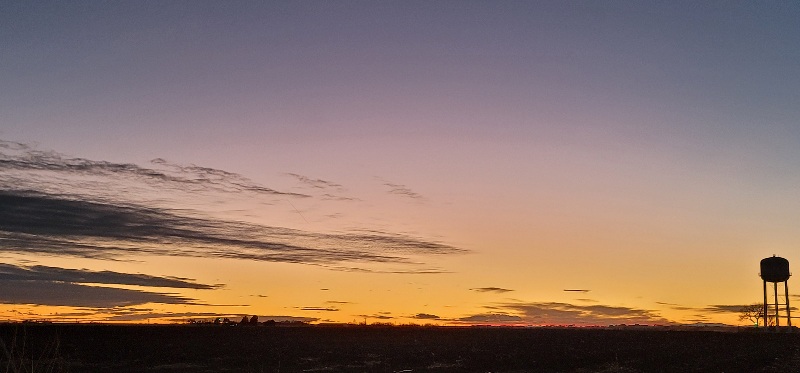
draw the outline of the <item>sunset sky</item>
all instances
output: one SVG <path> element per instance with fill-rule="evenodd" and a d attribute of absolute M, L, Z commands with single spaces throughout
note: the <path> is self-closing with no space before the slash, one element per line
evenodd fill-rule
<path fill-rule="evenodd" d="M 562 325 L 705 323 L 739 324 L 737 308 L 761 300 L 758 260 L 774 254 L 800 263 L 800 2 L 597 1 L 0 1 L 0 320 L 28 319 L 162 322 L 256 315 L 261 319 L 373 323 Z M 800 291 L 792 278 L 788 290 Z"/>

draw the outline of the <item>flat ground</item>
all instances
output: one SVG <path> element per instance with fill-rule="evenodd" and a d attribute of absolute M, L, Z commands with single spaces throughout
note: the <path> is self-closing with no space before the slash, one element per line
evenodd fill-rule
<path fill-rule="evenodd" d="M 292 327 L 188 325 L 161 326 L 0 324 L 0 370 L 11 372 L 333 372 L 341 371 L 352 372 L 800 372 L 800 333 L 776 333 L 693 331 L 524 328 L 364 327 Z"/>

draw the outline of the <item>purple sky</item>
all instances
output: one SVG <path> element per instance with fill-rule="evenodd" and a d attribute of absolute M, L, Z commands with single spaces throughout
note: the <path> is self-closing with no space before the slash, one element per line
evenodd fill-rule
<path fill-rule="evenodd" d="M 20 189 L 94 203 L 144 206 L 224 221 L 214 232 L 240 235 L 258 228 L 235 226 L 241 221 L 267 228 L 247 239 L 343 252 L 325 253 L 322 268 L 294 259 L 260 261 L 248 245 L 230 244 L 233 261 L 212 271 L 205 263 L 209 241 L 193 236 L 199 253 L 174 274 L 167 266 L 123 265 L 86 255 L 55 257 L 0 241 L 8 264 L 183 277 L 226 287 L 177 293 L 207 303 L 190 312 L 258 312 L 343 321 L 365 314 L 412 321 L 415 315 L 435 315 L 443 322 L 486 319 L 543 322 L 530 310 L 559 309 L 558 321 L 581 316 L 592 322 L 611 316 L 580 307 L 583 302 L 629 310 L 631 319 L 736 322 L 718 309 L 759 300 L 757 260 L 772 253 L 796 260 L 800 208 L 800 6 L 792 2 L 341 1 L 335 2 L 190 1 L 46 2 L 0 3 L 0 122 L 2 191 L 17 196 Z M 273 289 L 268 302 L 236 298 L 255 295 L 254 274 L 286 265 L 273 280 L 300 294 L 336 283 L 340 293 L 301 297 Z M 158 261 L 149 255 L 173 255 L 169 248 L 145 252 L 125 242 L 141 264 Z M 346 235 L 377 231 L 380 243 L 367 245 Z M 54 306 L 8 296 L 2 303 L 35 305 Z M 328 309 L 351 293 L 351 309 Z M 444 244 L 446 255 L 431 254 L 425 244 Z M 207 305 L 234 303 L 248 306 L 234 311 Z M 402 259 L 388 265 L 364 253 Z M 569 279 L 555 278 L 572 269 L 580 273 Z M 404 272 L 433 272 L 411 280 Z M 393 272 L 369 276 L 355 269 Z M 562 291 L 591 288 L 587 296 Z M 124 171 L 107 165 L 138 165 Z M 409 240 L 397 247 L 394 234 Z M 22 234 L 6 226 L 5 236 Z M 179 312 L 169 307 L 151 313 Z M 374 290 L 352 282 L 376 284 Z M 509 292 L 471 291 L 498 288 Z"/>

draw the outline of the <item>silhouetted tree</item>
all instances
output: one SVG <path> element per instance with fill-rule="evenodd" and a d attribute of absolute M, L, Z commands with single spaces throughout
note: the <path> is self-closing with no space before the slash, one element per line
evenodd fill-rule
<path fill-rule="evenodd" d="M 258 323 L 258 316 L 256 315 L 254 315 L 250 318 L 249 323 L 252 325 L 257 325 Z"/>
<path fill-rule="evenodd" d="M 760 321 L 764 319 L 764 308 L 763 304 L 757 304 L 746 305 L 741 308 L 739 312 L 740 313 L 739 320 L 742 321 L 748 320 L 752 322 L 758 328 Z M 768 322 L 766 326 L 774 325 L 774 315 L 768 315 L 767 318 Z"/>
<path fill-rule="evenodd" d="M 249 324 L 249 320 L 247 316 L 245 315 L 239 323 L 241 325 L 247 325 Z"/>

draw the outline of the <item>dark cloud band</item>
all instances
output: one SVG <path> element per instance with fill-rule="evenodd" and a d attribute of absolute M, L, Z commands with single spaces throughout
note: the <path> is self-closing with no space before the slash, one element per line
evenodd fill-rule
<path fill-rule="evenodd" d="M 205 218 L 184 216 L 165 209 L 132 205 L 119 205 L 79 200 L 63 196 L 49 195 L 27 191 L 0 191 L 0 250 L 24 253 L 41 253 L 100 258 L 131 254 L 186 255 L 200 257 L 216 257 L 313 264 L 326 264 L 345 261 L 358 262 L 406 263 L 406 254 L 446 254 L 462 252 L 458 248 L 399 235 L 366 233 L 338 234 L 325 234 Z"/>
<path fill-rule="evenodd" d="M 163 277 L 140 274 L 133 274 L 110 271 L 98 271 L 70 269 L 37 265 L 29 267 L 16 266 L 7 264 L 0 264 L 0 282 L 17 281 L 60 282 L 90 284 L 129 285 L 152 287 L 203 289 L 207 290 L 221 287 L 221 285 L 208 285 L 195 282 L 191 279 L 172 277 Z"/>
<path fill-rule="evenodd" d="M 36 305 L 82 307 L 102 308 L 119 307 L 151 303 L 174 304 L 198 304 L 195 300 L 179 295 L 109 287 L 93 286 L 72 283 L 48 281 L 0 281 L 0 303 L 11 304 L 29 304 Z"/>

